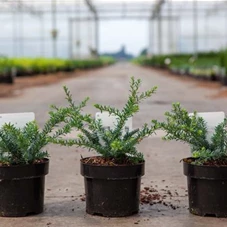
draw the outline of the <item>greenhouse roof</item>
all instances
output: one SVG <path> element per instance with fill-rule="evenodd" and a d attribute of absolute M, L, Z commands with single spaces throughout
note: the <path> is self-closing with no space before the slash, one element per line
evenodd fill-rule
<path fill-rule="evenodd" d="M 217 1 L 209 0 L 151 0 L 16 0 L 0 0 L 0 7 L 1 5 L 0 13 L 8 13 L 17 11 L 21 11 L 30 13 L 34 14 L 53 13 L 53 7 L 57 14 L 70 14 L 71 17 L 73 15 L 77 17 L 85 17 L 91 16 L 91 13 L 95 13 L 98 18 L 103 19 L 122 19 L 126 18 L 130 19 L 150 19 L 154 18 L 160 13 L 163 17 L 167 16 L 171 7 L 171 15 L 182 16 L 186 16 L 192 14 L 196 3 L 197 5 L 197 9 L 199 13 L 207 13 L 212 14 L 212 12 L 221 11 L 227 8 L 226 0 L 215 0 Z"/>

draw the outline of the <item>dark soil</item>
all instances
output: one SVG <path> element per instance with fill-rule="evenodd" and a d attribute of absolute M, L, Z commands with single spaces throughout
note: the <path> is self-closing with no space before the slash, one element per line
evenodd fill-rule
<path fill-rule="evenodd" d="M 79 196 L 81 201 L 84 201 L 82 202 L 86 201 L 86 195 L 84 194 L 85 195 L 81 195 Z"/>
<path fill-rule="evenodd" d="M 6 167 L 15 166 L 30 165 L 35 164 L 39 164 L 47 162 L 47 159 L 39 159 L 41 160 L 36 160 L 31 163 L 27 164 L 23 164 L 13 163 L 1 163 L 0 161 L 0 167 Z"/>
<path fill-rule="evenodd" d="M 85 164 L 97 165 L 104 166 L 118 166 L 133 165 L 133 163 L 129 160 L 128 159 L 122 160 L 117 160 L 113 158 L 106 158 L 99 156 L 93 156 L 95 157 L 90 157 L 81 159 L 81 163 L 82 162 Z"/>
<path fill-rule="evenodd" d="M 143 187 L 145 188 L 140 192 L 140 204 L 142 205 L 147 204 L 153 206 L 151 205 L 161 204 L 174 210 L 181 208 L 179 206 L 173 203 L 168 201 L 168 200 L 172 200 L 173 197 L 178 197 L 179 195 L 177 191 L 172 192 L 168 189 L 168 186 L 166 186 L 166 189 L 162 189 L 159 191 L 163 191 L 160 193 L 158 190 L 151 186 L 147 187 Z"/>
<path fill-rule="evenodd" d="M 227 166 L 227 160 L 225 159 L 221 160 L 213 160 L 205 162 L 203 165 L 208 166 Z"/>
<path fill-rule="evenodd" d="M 210 160 L 203 163 L 203 166 L 227 166 L 227 158 L 221 158 L 223 159 L 214 160 Z M 192 158 L 187 158 L 182 160 L 188 163 L 193 164 L 193 162 L 196 160 Z"/>

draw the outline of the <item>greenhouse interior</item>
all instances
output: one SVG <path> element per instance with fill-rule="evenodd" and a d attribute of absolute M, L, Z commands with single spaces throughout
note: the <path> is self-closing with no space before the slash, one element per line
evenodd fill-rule
<path fill-rule="evenodd" d="M 71 58 L 88 57 L 92 48 L 98 51 L 107 51 L 102 41 L 104 35 L 102 29 L 108 28 L 108 23 L 115 21 L 123 23 L 127 20 L 129 27 L 133 26 L 133 21 L 141 21 L 145 24 L 144 35 L 146 35 L 145 43 L 141 43 L 141 49 L 146 46 L 151 54 L 190 53 L 216 51 L 225 48 L 227 43 L 226 32 L 227 17 L 226 10 L 226 2 L 223 0 L 212 1 L 206 0 L 165 0 L 161 1 L 151 0 L 134 0 L 130 1 L 124 0 L 95 0 L 91 1 L 79 0 L 38 0 L 40 1 L 22 0 L 15 1 L 7 0 L 1 0 L 1 25 L 2 29 L 1 40 L 1 55 L 12 57 L 48 57 Z M 115 33 L 119 33 L 116 29 Z"/>
<path fill-rule="evenodd" d="M 94 227 L 131 227 L 135 225 L 146 227 L 226 227 L 227 209 L 227 22 L 227 0 L 0 0 L 0 177 L 0 227 Z"/>

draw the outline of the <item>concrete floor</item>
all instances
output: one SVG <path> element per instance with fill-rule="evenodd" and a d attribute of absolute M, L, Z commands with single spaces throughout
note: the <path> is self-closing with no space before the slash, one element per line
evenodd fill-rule
<path fill-rule="evenodd" d="M 85 213 L 85 203 L 81 199 L 84 193 L 83 179 L 80 175 L 79 165 L 80 155 L 87 156 L 91 154 L 86 151 L 74 148 L 66 148 L 53 145 L 47 146 L 51 157 L 50 172 L 46 179 L 45 213 L 35 216 L 31 216 L 24 218 L 0 218 L 0 227 L 38 227 L 51 226 L 56 227 L 93 226 L 130 227 L 136 225 L 146 227 L 206 227 L 227 226 L 227 220 L 208 217 L 200 217 L 189 214 L 188 209 L 186 176 L 183 176 L 181 159 L 190 155 L 188 146 L 177 142 L 163 142 L 161 139 L 161 133 L 143 141 L 139 148 L 144 153 L 146 160 L 146 173 L 142 180 L 142 188 L 151 186 L 157 189 L 160 194 L 165 193 L 166 188 L 174 194 L 172 198 L 167 196 L 166 201 L 179 207 L 175 210 L 162 204 L 152 205 L 141 205 L 139 214 L 125 218 L 106 218 L 89 215 Z M 158 88 L 157 93 L 149 100 L 142 104 L 140 113 L 133 119 L 135 128 L 145 122 L 149 122 L 151 118 L 160 120 L 164 118 L 164 112 L 171 109 L 171 102 L 181 102 L 184 107 L 191 111 L 195 110 L 200 111 L 217 111 L 222 110 L 227 112 L 227 99 L 214 99 L 208 98 L 218 92 L 214 89 L 206 89 L 196 86 L 196 82 L 185 82 L 161 75 L 161 72 L 141 68 L 125 63 L 120 63 L 115 65 L 88 73 L 82 77 L 67 80 L 62 83 L 44 87 L 39 87 L 28 89 L 20 97 L 6 98 L 0 99 L 0 107 L 1 113 L 34 111 L 38 122 L 42 126 L 44 122 L 47 118 L 50 104 L 64 105 L 65 103 L 62 85 L 67 85 L 73 93 L 74 100 L 78 102 L 87 96 L 91 97 L 90 104 L 98 103 L 109 104 L 119 107 L 123 105 L 127 97 L 128 91 L 129 78 L 133 76 L 141 78 L 143 82 L 142 89 L 146 89 L 157 84 Z M 94 113 L 96 112 L 92 105 L 85 110 Z"/>

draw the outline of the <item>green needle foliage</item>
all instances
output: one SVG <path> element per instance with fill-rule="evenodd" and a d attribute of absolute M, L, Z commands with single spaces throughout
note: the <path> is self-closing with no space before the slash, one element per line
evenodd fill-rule
<path fill-rule="evenodd" d="M 43 148 L 49 143 L 50 143 L 53 138 L 57 139 L 56 138 L 69 132 L 69 128 L 65 127 L 54 132 L 54 128 L 59 124 L 65 120 L 66 111 L 61 109 L 57 111 L 49 111 L 50 118 L 45 124 L 42 130 L 40 130 L 36 122 L 34 121 L 28 123 L 22 128 L 17 128 L 12 124 L 5 124 L 0 130 L 0 165 L 21 165 L 34 163 L 38 161 L 48 157 L 48 153 Z"/>
<path fill-rule="evenodd" d="M 130 84 L 130 93 L 127 101 L 123 109 L 118 109 L 114 107 L 97 104 L 93 106 L 101 112 L 107 112 L 111 115 L 117 117 L 117 122 L 114 129 L 104 128 L 100 120 L 96 120 L 89 114 L 82 113 L 82 108 L 86 105 L 88 98 L 83 101 L 79 106 L 76 106 L 72 99 L 72 95 L 66 86 L 64 88 L 69 107 L 61 108 L 54 107 L 56 111 L 63 110 L 67 113 L 65 120 L 65 127 L 72 129 L 76 129 L 79 133 L 78 137 L 74 139 L 54 139 L 53 142 L 66 146 L 75 146 L 87 148 L 90 150 L 94 150 L 100 155 L 107 159 L 114 159 L 116 163 L 135 163 L 144 162 L 143 154 L 137 151 L 136 146 L 138 144 L 146 137 L 152 134 L 157 129 L 158 125 L 156 121 L 154 121 L 149 125 L 145 123 L 142 127 L 129 132 L 123 133 L 125 125 L 128 119 L 136 114 L 139 110 L 139 104 L 146 99 L 152 96 L 152 94 L 156 91 L 157 87 L 154 87 L 147 91 L 139 93 L 139 89 L 141 85 L 141 79 L 136 80 L 132 76 Z"/>
<path fill-rule="evenodd" d="M 191 146 L 192 157 L 196 158 L 195 164 L 202 164 L 208 161 L 225 160 L 227 157 L 227 132 L 226 128 L 227 124 L 227 119 L 224 119 L 224 121 L 216 127 L 213 135 L 209 141 L 207 137 L 208 132 L 207 125 L 203 118 L 197 116 L 196 112 L 194 112 L 193 116 L 189 116 L 187 111 L 181 107 L 180 103 L 174 103 L 171 112 L 165 112 L 166 118 L 166 122 L 161 123 L 161 127 L 167 132 L 166 136 L 163 138 L 166 140 L 174 140 L 181 141 L 187 143 Z"/>

